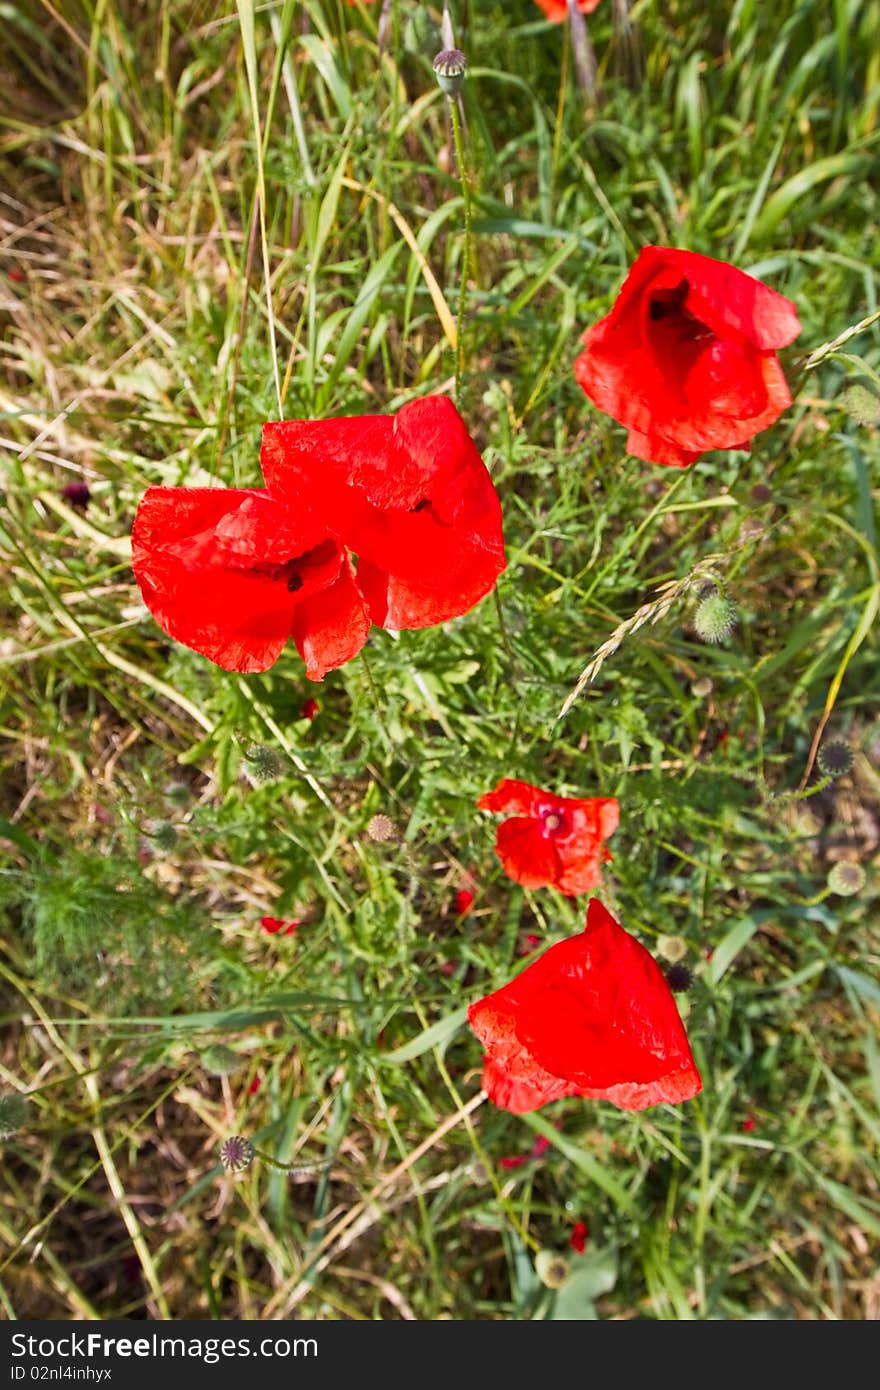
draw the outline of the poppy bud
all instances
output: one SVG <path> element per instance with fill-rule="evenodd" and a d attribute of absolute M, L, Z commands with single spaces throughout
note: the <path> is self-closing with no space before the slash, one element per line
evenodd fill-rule
<path fill-rule="evenodd" d="M 15 1093 L 0 1096 L 0 1141 L 8 1139 L 25 1126 L 28 1120 L 29 1112 L 29 1103 L 27 1099 Z"/>
<path fill-rule="evenodd" d="M 156 849 L 166 852 L 172 851 L 176 846 L 178 835 L 175 826 L 168 821 L 157 822 L 149 836 Z"/>
<path fill-rule="evenodd" d="M 735 605 L 722 594 L 716 593 L 702 600 L 694 613 L 693 622 L 694 628 L 699 638 L 706 642 L 715 644 L 720 642 L 730 635 L 737 621 L 737 611 Z"/>
<path fill-rule="evenodd" d="M 465 54 L 457 48 L 443 49 L 433 60 L 433 68 L 442 91 L 448 95 L 453 95 L 459 92 L 462 86 L 467 64 Z"/>
<path fill-rule="evenodd" d="M 227 1172 L 237 1173 L 243 1171 L 249 1167 L 255 1156 L 255 1148 L 250 1140 L 241 1136 L 233 1136 L 226 1139 L 221 1146 L 219 1156 L 220 1162 Z"/>
<path fill-rule="evenodd" d="M 859 424 L 865 426 L 880 424 L 880 395 L 876 391 L 862 383 L 852 383 L 841 393 L 840 400 L 844 410 Z"/>
<path fill-rule="evenodd" d="M 253 745 L 246 754 L 253 779 L 259 782 L 268 782 L 283 775 L 288 766 L 288 761 L 285 756 L 270 747 L 263 745 Z"/>
<path fill-rule="evenodd" d="M 242 1062 L 240 1055 L 231 1048 L 222 1043 L 211 1045 L 201 1053 L 201 1061 L 206 1071 L 215 1076 L 222 1076 L 231 1074 L 241 1066 Z"/>

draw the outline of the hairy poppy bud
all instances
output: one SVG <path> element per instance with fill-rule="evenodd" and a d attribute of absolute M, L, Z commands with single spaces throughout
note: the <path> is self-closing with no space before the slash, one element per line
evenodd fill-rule
<path fill-rule="evenodd" d="M 172 851 L 176 846 L 178 837 L 177 830 L 172 823 L 165 821 L 157 822 L 150 833 L 150 838 L 157 849 L 166 852 Z"/>
<path fill-rule="evenodd" d="M 239 1068 L 242 1064 L 242 1057 L 231 1048 L 223 1044 L 214 1044 L 205 1049 L 201 1054 L 202 1065 L 210 1074 L 218 1076 L 229 1075 Z"/>
<path fill-rule="evenodd" d="M 737 611 L 735 605 L 722 594 L 717 593 L 702 600 L 694 614 L 693 621 L 694 629 L 701 640 L 710 643 L 719 643 L 729 636 L 737 622 Z"/>
<path fill-rule="evenodd" d="M 246 755 L 251 774 L 256 781 L 267 782 L 282 776 L 289 766 L 287 758 L 276 750 L 265 745 L 254 745 L 248 751 Z"/>
<path fill-rule="evenodd" d="M 26 1125 L 29 1113 L 29 1102 L 22 1096 L 13 1093 L 0 1097 L 0 1140 L 8 1139 Z"/>

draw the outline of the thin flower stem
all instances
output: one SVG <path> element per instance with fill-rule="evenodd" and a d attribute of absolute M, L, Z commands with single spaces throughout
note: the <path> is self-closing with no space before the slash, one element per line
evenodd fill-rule
<path fill-rule="evenodd" d="M 379 692 L 373 676 L 370 663 L 365 648 L 361 648 L 360 655 L 373 701 L 378 725 L 384 737 L 387 746 L 390 750 L 394 745 L 385 721 L 379 696 Z"/>
<path fill-rule="evenodd" d="M 259 215 L 259 226 L 265 285 L 269 336 L 274 382 L 279 415 L 279 419 L 283 419 L 283 404 L 277 350 L 272 294 L 271 272 L 266 217 L 267 198 L 263 152 L 263 141 L 259 110 L 255 36 L 254 29 L 254 8 L 252 0 L 236 0 L 242 36 L 248 89 L 250 100 L 257 160 L 257 199 Z"/>
<path fill-rule="evenodd" d="M 457 335 L 455 386 L 455 396 L 457 405 L 461 400 L 461 385 L 464 373 L 465 360 L 464 341 L 464 324 L 467 288 L 470 271 L 471 253 L 471 221 L 472 215 L 470 182 L 466 163 L 458 103 L 461 98 L 456 94 L 449 100 L 457 167 L 461 183 L 464 208 L 464 240 L 457 320 Z"/>
<path fill-rule="evenodd" d="M 297 1175 L 318 1173 L 323 1168 L 330 1167 L 329 1163 L 319 1164 L 291 1165 L 276 1159 L 261 1149 L 254 1147 L 254 1157 L 276 1169 L 289 1174 Z"/>

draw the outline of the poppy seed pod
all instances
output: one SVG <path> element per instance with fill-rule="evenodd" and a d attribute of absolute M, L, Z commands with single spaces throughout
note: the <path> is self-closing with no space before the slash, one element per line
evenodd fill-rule
<path fill-rule="evenodd" d="M 857 894 L 865 887 L 866 875 L 862 865 L 855 861 L 849 860 L 841 860 L 834 864 L 828 875 L 827 885 L 831 892 L 841 896 L 853 896 Z"/>
<path fill-rule="evenodd" d="M 439 85 L 444 93 L 448 95 L 454 95 L 461 90 L 467 65 L 467 60 L 465 54 L 457 48 L 444 49 L 433 59 L 433 68 Z"/>
<path fill-rule="evenodd" d="M 10 1138 L 28 1123 L 30 1101 L 16 1093 L 0 1096 L 0 1141 Z"/>
<path fill-rule="evenodd" d="M 250 1140 L 242 1136 L 231 1136 L 225 1140 L 221 1146 L 219 1154 L 220 1162 L 227 1172 L 237 1173 L 246 1170 L 252 1163 L 256 1154 L 255 1147 Z"/>
<path fill-rule="evenodd" d="M 852 768 L 854 760 L 853 752 L 849 745 L 840 740 L 832 740 L 820 747 L 817 760 L 821 772 L 827 777 L 834 778 L 846 775 Z"/>

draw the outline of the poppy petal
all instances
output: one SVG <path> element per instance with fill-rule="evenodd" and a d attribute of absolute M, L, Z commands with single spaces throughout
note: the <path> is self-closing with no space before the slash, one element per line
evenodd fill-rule
<path fill-rule="evenodd" d="M 504 821 L 497 829 L 495 847 L 507 876 L 524 887 L 533 888 L 557 883 L 560 875 L 560 862 L 551 839 L 543 834 L 535 819 L 515 817 Z"/>
<path fill-rule="evenodd" d="M 495 1102 L 519 1114 L 562 1094 L 607 1100 L 621 1108 L 636 1110 L 661 1102 L 676 1103 L 695 1096 L 703 1086 L 671 990 L 653 958 L 605 909 L 598 899 L 590 899 L 584 933 L 551 947 L 511 982 L 470 1007 L 468 1015 L 473 1030 L 488 1049 L 484 1064 L 484 1088 Z"/>
<path fill-rule="evenodd" d="M 305 584 L 296 570 L 309 568 L 307 557 L 319 533 L 310 519 L 298 533 L 294 520 L 263 492 L 257 490 L 150 488 L 140 501 L 132 532 L 132 567 L 145 603 L 157 622 L 170 636 L 230 671 L 261 671 L 272 665 L 286 645 L 300 594 L 330 582 L 340 563 L 336 546 L 318 556 L 319 565 Z"/>
<path fill-rule="evenodd" d="M 476 803 L 479 809 L 497 813 L 508 813 L 516 815 L 534 815 L 545 794 L 538 787 L 523 781 L 505 778 L 500 781 L 493 790 L 482 795 Z"/>
<path fill-rule="evenodd" d="M 291 634 L 306 665 L 306 675 L 312 680 L 321 681 L 329 670 L 339 667 L 356 655 L 365 644 L 369 633 L 370 619 L 347 557 L 345 555 L 335 583 L 297 605 L 294 611 Z"/>
<path fill-rule="evenodd" d="M 395 630 L 432 626 L 469 611 L 493 586 L 505 566 L 500 504 L 489 474 L 453 402 L 446 396 L 430 396 L 407 403 L 393 416 L 345 417 L 333 420 L 272 422 L 264 427 L 261 463 L 268 488 L 287 502 L 305 496 L 303 478 L 315 475 L 322 504 L 331 508 L 336 532 L 358 557 L 358 584 L 366 597 L 373 622 Z"/>

